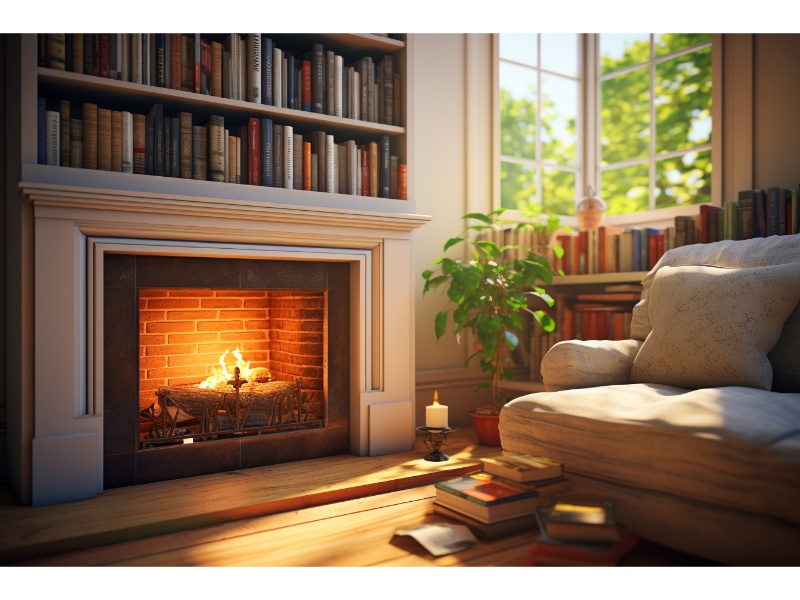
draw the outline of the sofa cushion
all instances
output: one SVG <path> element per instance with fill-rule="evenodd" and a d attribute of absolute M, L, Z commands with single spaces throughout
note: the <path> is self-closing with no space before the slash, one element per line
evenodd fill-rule
<path fill-rule="evenodd" d="M 773 368 L 767 356 L 780 337 L 785 321 L 797 304 L 800 297 L 800 262 L 772 266 L 736 269 L 704 266 L 661 267 L 655 276 L 649 298 L 648 315 L 652 329 L 633 361 L 630 382 L 659 383 L 686 388 L 707 388 L 727 386 L 745 386 L 768 390 L 772 388 Z"/>
<path fill-rule="evenodd" d="M 502 408 L 499 426 L 503 450 L 547 456 L 563 462 L 565 471 L 635 488 L 649 490 L 776 517 L 800 524 L 800 394 L 784 394 L 742 387 L 691 390 L 656 384 L 630 384 L 531 394 L 512 400 Z"/>

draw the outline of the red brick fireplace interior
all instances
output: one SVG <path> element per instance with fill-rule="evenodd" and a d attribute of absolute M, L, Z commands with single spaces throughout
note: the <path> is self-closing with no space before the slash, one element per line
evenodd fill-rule
<path fill-rule="evenodd" d="M 301 261 L 151 256 L 108 254 L 105 260 L 104 305 L 104 484 L 107 488 L 345 453 L 349 450 L 349 268 L 348 263 Z"/>

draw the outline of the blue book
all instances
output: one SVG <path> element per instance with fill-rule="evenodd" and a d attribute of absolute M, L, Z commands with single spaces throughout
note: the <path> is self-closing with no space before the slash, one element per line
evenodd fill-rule
<path fill-rule="evenodd" d="M 382 136 L 379 151 L 380 176 L 379 180 L 380 184 L 379 196 L 383 198 L 390 198 L 391 179 L 390 158 L 390 141 L 388 136 Z"/>
<path fill-rule="evenodd" d="M 262 180 L 261 184 L 264 186 L 273 187 L 273 124 L 271 119 L 267 118 L 261 118 L 261 137 L 260 141 L 261 145 L 261 172 Z"/>
<path fill-rule="evenodd" d="M 155 33 L 156 61 L 156 87 L 167 87 L 166 76 L 166 64 L 167 60 L 166 53 L 166 47 L 165 34 L 161 33 Z"/>
<path fill-rule="evenodd" d="M 779 206 L 780 188 L 776 187 L 772 187 L 767 190 L 767 236 L 778 235 L 779 233 Z"/>
<path fill-rule="evenodd" d="M 40 96 L 37 99 L 37 164 L 47 164 L 46 155 L 45 133 L 46 105 L 46 101 L 44 97 Z"/>
<path fill-rule="evenodd" d="M 296 82 L 295 57 L 290 54 L 286 54 L 286 63 L 287 71 L 286 75 L 287 95 L 287 108 L 294 109 L 300 108 L 297 106 L 296 91 Z"/>
<path fill-rule="evenodd" d="M 261 104 L 273 105 L 272 63 L 273 59 L 273 40 L 262 35 L 261 46 L 262 69 L 261 74 L 262 78 L 261 89 Z"/>

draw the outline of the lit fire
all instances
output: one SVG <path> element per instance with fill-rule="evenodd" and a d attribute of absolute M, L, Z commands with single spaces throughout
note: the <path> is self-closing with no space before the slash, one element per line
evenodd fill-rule
<path fill-rule="evenodd" d="M 249 361 L 245 362 L 238 347 L 231 353 L 226 349 L 225 353 L 220 356 L 219 361 L 219 365 L 212 366 L 212 374 L 203 382 L 199 384 L 199 388 L 215 388 L 228 385 L 228 382 L 234 378 L 234 367 L 239 367 L 240 371 L 240 377 L 246 380 L 251 373 L 249 365 Z M 228 354 L 232 354 L 236 361 L 234 365 L 230 365 L 231 371 L 228 371 L 228 366 L 225 361 Z"/>

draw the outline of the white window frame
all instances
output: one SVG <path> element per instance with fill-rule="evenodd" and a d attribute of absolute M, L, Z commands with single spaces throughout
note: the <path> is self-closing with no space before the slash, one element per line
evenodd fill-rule
<path fill-rule="evenodd" d="M 599 34 L 580 34 L 579 51 L 579 95 L 576 186 L 578 190 L 588 191 L 589 184 L 598 191 L 601 172 L 599 126 L 601 77 L 599 70 Z M 692 151 L 699 151 L 710 149 L 712 166 L 711 205 L 722 206 L 722 54 L 722 34 L 712 34 L 711 48 L 712 56 L 712 129 L 710 146 L 702 146 Z M 665 227 L 673 224 L 676 216 L 698 214 L 700 204 L 643 211 L 621 215 L 606 215 L 605 224 L 624 227 L 639 226 Z M 500 164 L 503 159 L 500 151 L 499 34 L 493 34 L 493 154 L 494 208 L 501 206 Z M 630 164 L 640 164 L 647 161 L 650 166 L 650 184 L 649 197 L 651 206 L 655 203 L 653 170 L 657 161 L 672 154 L 656 155 L 654 150 L 655 136 L 650 135 L 650 155 L 645 159 L 633 160 Z M 695 50 L 697 45 L 684 50 L 655 58 L 652 52 L 649 61 L 624 70 L 634 70 L 648 63 L 650 69 L 655 69 L 655 64 Z M 525 163 L 548 166 L 547 162 L 541 160 L 540 141 L 537 136 L 537 159 Z M 564 225 L 575 227 L 577 223 L 575 216 L 560 216 Z M 537 177 L 537 198 L 541 199 L 542 179 Z M 651 102 L 651 122 L 655 122 L 654 118 L 655 104 Z M 651 92 L 656 84 L 651 76 Z M 576 192 L 576 200 L 583 195 Z M 541 95 L 540 85 L 536 94 Z M 674 153 L 679 155 L 686 152 L 681 151 Z M 628 163 L 617 163 L 616 167 Z"/>

